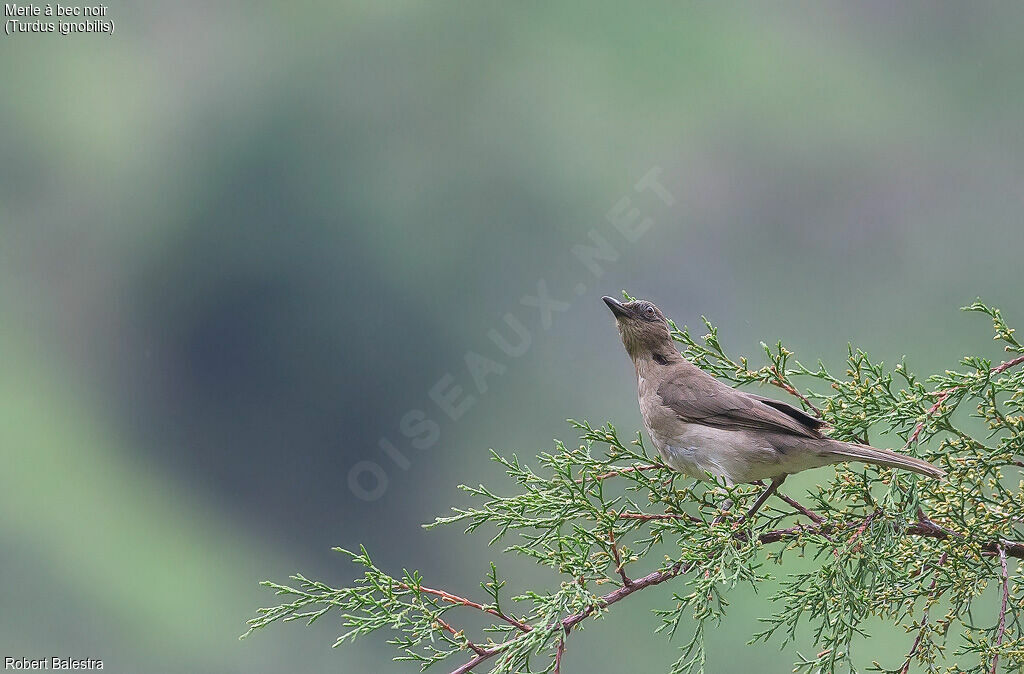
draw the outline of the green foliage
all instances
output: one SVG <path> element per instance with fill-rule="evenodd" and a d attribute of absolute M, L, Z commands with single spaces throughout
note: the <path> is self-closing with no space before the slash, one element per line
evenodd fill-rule
<path fill-rule="evenodd" d="M 614 426 L 572 422 L 583 443 L 539 455 L 536 471 L 516 458 L 491 454 L 517 486 L 507 497 L 484 486 L 462 486 L 478 503 L 426 526 L 458 525 L 470 533 L 482 528 L 509 553 L 528 557 L 563 578 L 557 591 L 522 591 L 503 602 L 504 584 L 493 564 L 481 587 L 486 603 L 425 586 L 416 571 L 393 576 L 376 567 L 365 550 L 347 553 L 365 572 L 352 588 L 335 589 L 297 575 L 293 585 L 264 583 L 286 599 L 249 620 L 250 631 L 278 621 L 316 620 L 334 609 L 345 630 L 337 644 L 389 627 L 400 659 L 417 661 L 423 669 L 462 653 L 454 672 L 558 672 L 569 633 L 638 591 L 664 584 L 668 607 L 657 611 L 653 630 L 672 637 L 687 632 L 672 674 L 704 672 L 704 633 L 726 614 L 730 590 L 741 584 L 778 587 L 754 641 L 813 639 L 816 655 L 797 654 L 794 672 L 856 672 L 850 646 L 870 619 L 880 619 L 909 632 L 906 658 L 873 665 L 872 671 L 906 673 L 914 664 L 931 673 L 1018 671 L 1024 666 L 1024 631 L 1021 626 L 1024 491 L 1020 477 L 1024 460 L 1024 349 L 998 312 L 979 301 L 964 309 L 989 315 L 1010 359 L 998 365 L 980 357 L 964 357 L 960 368 L 919 380 L 903 360 L 890 369 L 851 346 L 844 374 L 831 373 L 822 362 L 805 368 L 783 344 L 762 345 L 766 363 L 754 370 L 747 359 L 727 356 L 712 324 L 701 339 L 671 325 L 684 355 L 703 369 L 736 385 L 773 385 L 794 394 L 806 409 L 828 421 L 834 438 L 866 440 L 868 434 L 898 437 L 903 450 L 946 468 L 949 478 L 940 482 L 885 468 L 846 464 L 799 502 L 784 495 L 749 521 L 740 515 L 759 488 L 688 479 L 670 470 L 646 449 L 642 436 L 623 442 Z M 473 610 L 487 617 L 486 640 L 471 638 L 455 625 L 455 612 Z M 789 564 L 796 556 L 813 560 L 813 566 Z M 977 613 L 978 605 L 996 607 L 988 616 Z M 740 507 L 722 510 L 727 499 Z M 772 570 L 785 574 L 775 583 Z"/>

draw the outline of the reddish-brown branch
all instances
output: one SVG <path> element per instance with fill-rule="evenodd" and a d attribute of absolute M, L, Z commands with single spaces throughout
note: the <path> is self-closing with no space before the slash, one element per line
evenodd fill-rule
<path fill-rule="evenodd" d="M 1024 364 L 1024 354 L 1018 357 L 1002 363 L 998 366 L 991 369 L 989 374 L 999 374 L 1010 368 L 1020 364 Z"/>
<path fill-rule="evenodd" d="M 467 674 L 472 671 L 472 669 L 500 652 L 498 649 L 489 649 L 475 657 L 461 666 L 452 671 L 451 674 Z"/>
<path fill-rule="evenodd" d="M 688 570 L 692 566 L 678 562 L 668 569 L 651 573 L 600 597 L 596 603 L 562 620 L 561 624 L 566 636 L 578 624 L 595 613 L 598 607 L 605 608 L 643 589 L 663 583 Z M 1024 558 L 1024 542 L 1002 541 L 981 544 L 983 552 L 999 555 L 1003 572 L 1004 606 L 1000 614 L 1000 635 L 997 639 L 997 647 L 1001 642 L 1005 630 L 1005 604 L 1008 600 L 1008 576 L 1006 572 L 1006 557 Z M 759 543 L 768 544 L 791 539 L 807 533 L 827 534 L 837 528 L 828 522 L 822 522 L 811 526 L 801 525 L 761 533 L 758 537 Z M 917 522 L 906 529 L 906 534 L 943 540 L 962 535 L 944 528 L 922 515 Z M 475 657 L 455 670 L 450 674 L 467 674 L 475 667 L 499 653 L 512 642 L 508 641 L 494 648 L 481 650 Z M 849 523 L 847 527 L 857 527 L 849 543 L 854 543 L 880 513 L 876 510 L 859 522 Z M 637 519 L 658 519 L 688 517 L 685 515 L 673 515 L 669 514 L 656 516 L 640 513 L 619 513 L 619 517 L 638 515 Z M 455 603 L 473 606 L 473 602 L 466 603 L 460 598 L 437 591 L 430 592 Z M 946 557 L 944 552 L 939 561 L 940 567 Z M 917 641 L 912 652 L 920 645 Z M 427 588 L 421 588 L 423 592 L 428 592 Z M 564 651 L 564 636 L 562 647 Z"/>
<path fill-rule="evenodd" d="M 1009 582 L 1006 558 L 1006 551 L 1004 547 L 1000 545 L 998 551 L 1001 570 L 1002 590 L 1001 606 L 999 611 L 998 628 L 995 646 L 997 650 L 1001 645 L 1004 637 L 1006 625 L 1006 618 L 1009 590 Z M 996 674 L 999 656 L 997 652 L 993 657 L 991 670 L 991 674 Z"/>
<path fill-rule="evenodd" d="M 824 522 L 824 518 L 817 513 L 807 508 L 794 499 L 784 494 L 776 492 L 776 495 L 781 499 L 817 524 Z"/>
<path fill-rule="evenodd" d="M 496 617 L 516 627 L 524 632 L 529 632 L 532 628 L 524 623 L 493 608 L 487 607 L 463 597 L 449 593 L 443 590 L 437 590 L 423 586 L 419 586 L 418 590 L 423 593 L 436 596 L 450 603 L 464 606 L 476 609 Z M 399 587 L 406 589 L 413 589 L 405 583 L 398 583 Z"/>
<path fill-rule="evenodd" d="M 459 636 L 459 632 L 456 630 L 439 616 L 434 619 L 441 625 L 441 627 L 449 632 L 454 636 Z"/>
<path fill-rule="evenodd" d="M 465 639 L 467 648 L 468 648 L 478 655 L 483 654 L 486 650 L 468 639 L 462 632 L 456 630 L 439 616 L 438 615 L 435 619 L 443 629 L 447 631 L 455 637 Z"/>
<path fill-rule="evenodd" d="M 810 510 L 819 520 L 812 526 L 800 525 L 763 532 L 757 537 L 762 544 L 774 543 L 807 533 L 818 533 L 826 536 L 837 528 Z M 906 529 L 905 534 L 942 540 L 952 537 L 961 538 L 961 534 L 945 529 L 920 513 L 920 519 Z M 1009 557 L 1024 559 L 1024 542 L 1020 541 L 1001 540 L 981 543 L 981 551 L 987 554 L 996 555 L 1001 547 Z M 687 519 L 696 523 L 704 523 L 690 514 L 620 512 L 618 518 L 647 521 L 654 520 L 664 520 Z M 848 543 L 853 544 L 877 515 L 876 511 L 864 519 L 847 526 L 857 526 L 858 529 Z"/>
<path fill-rule="evenodd" d="M 790 539 L 803 534 L 812 533 L 827 534 L 838 528 L 827 522 L 814 526 L 797 525 L 792 527 L 764 532 L 757 537 L 762 544 L 768 544 Z M 926 518 L 909 526 L 904 532 L 908 535 L 944 540 L 950 538 L 963 538 L 962 534 L 948 530 Z M 1006 556 L 1024 559 L 1024 542 L 1018 541 L 1001 540 L 985 542 L 980 545 L 981 551 L 986 554 L 998 555 L 1001 548 Z M 873 517 L 874 513 L 861 521 L 845 525 L 848 527 L 857 526 L 861 532 Z"/>
<path fill-rule="evenodd" d="M 943 540 L 950 538 L 963 538 L 963 535 L 944 528 L 925 517 L 906 529 L 906 534 L 927 537 Z M 980 547 L 983 552 L 992 555 L 998 555 L 1001 548 L 1007 556 L 1024 559 L 1024 542 L 1004 540 L 984 542 Z"/>
<path fill-rule="evenodd" d="M 653 572 L 641 578 L 633 580 L 630 585 L 621 587 L 599 598 L 596 605 L 605 608 L 619 601 L 640 590 L 663 583 L 679 575 L 684 569 L 681 562 L 677 562 L 674 566 L 666 570 Z M 597 610 L 593 604 L 573 615 L 563 619 L 562 626 L 567 634 L 574 627 L 592 614 Z"/>
<path fill-rule="evenodd" d="M 557 646 L 553 674 L 560 674 L 561 663 L 565 648 L 565 636 L 562 636 L 559 640 Z"/>
<path fill-rule="evenodd" d="M 623 586 L 599 598 L 596 605 L 605 608 L 620 601 L 633 593 L 665 582 L 677 576 L 689 567 L 683 568 L 682 562 L 677 562 L 674 566 L 666 570 L 653 572 L 639 579 L 633 580 L 629 586 Z M 560 642 L 559 650 L 564 651 L 564 639 L 573 628 L 596 611 L 595 605 L 591 605 L 577 613 L 562 619 L 561 626 L 565 633 Z M 498 654 L 511 642 L 506 642 L 500 646 L 485 651 L 451 672 L 451 674 L 466 674 L 481 663 Z M 560 662 L 559 653 L 556 649 L 556 665 Z"/>
<path fill-rule="evenodd" d="M 820 526 L 795 525 L 791 527 L 764 532 L 758 535 L 759 542 L 763 544 L 768 544 L 790 539 L 806 533 L 817 533 L 826 534 L 834 529 L 831 525 L 826 523 Z"/>

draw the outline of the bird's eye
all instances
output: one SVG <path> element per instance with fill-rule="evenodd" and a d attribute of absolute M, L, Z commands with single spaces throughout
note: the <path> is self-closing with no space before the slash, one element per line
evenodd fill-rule
<path fill-rule="evenodd" d="M 645 313 L 649 316 L 654 316 L 655 314 L 655 310 L 653 306 L 649 305 L 645 307 Z"/>

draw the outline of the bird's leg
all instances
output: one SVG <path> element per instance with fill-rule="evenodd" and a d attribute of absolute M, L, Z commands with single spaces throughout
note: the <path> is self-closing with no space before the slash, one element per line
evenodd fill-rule
<path fill-rule="evenodd" d="M 733 503 L 732 499 L 727 498 L 719 505 L 720 512 L 712 521 L 712 526 L 714 526 L 721 522 L 724 518 L 726 514 L 732 507 Z"/>
<path fill-rule="evenodd" d="M 780 485 L 784 482 L 786 475 L 774 477 L 769 485 L 758 497 L 742 519 L 749 519 L 755 514 L 771 495 L 775 493 Z"/>

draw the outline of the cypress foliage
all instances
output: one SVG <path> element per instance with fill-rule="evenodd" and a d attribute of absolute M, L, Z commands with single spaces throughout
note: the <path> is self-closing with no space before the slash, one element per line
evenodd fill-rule
<path fill-rule="evenodd" d="M 1009 357 L 1000 363 L 969 355 L 954 369 L 919 379 L 904 360 L 889 368 L 850 346 L 845 373 L 804 366 L 780 343 L 763 346 L 764 363 L 758 367 L 724 352 L 715 327 L 705 319 L 706 334 L 698 338 L 671 324 L 684 356 L 707 371 L 738 386 L 773 385 L 796 397 L 807 412 L 825 419 L 836 439 L 883 442 L 948 470 L 946 481 L 928 480 L 908 472 L 856 464 L 816 471 L 823 483 L 795 499 L 779 493 L 749 522 L 741 516 L 760 488 L 689 479 L 665 467 L 639 434 L 625 441 L 614 426 L 571 421 L 581 440 L 538 456 L 532 468 L 515 456 L 492 454 L 517 487 L 507 496 L 483 486 L 462 486 L 477 505 L 434 520 L 427 528 L 455 525 L 485 533 L 507 553 L 531 558 L 562 580 L 556 591 L 513 590 L 492 563 L 477 591 L 466 593 L 431 588 L 415 570 L 392 574 L 377 567 L 366 550 L 340 551 L 364 571 L 352 587 L 338 589 L 297 574 L 289 584 L 266 582 L 283 603 L 259 610 L 247 633 L 279 621 L 314 621 L 330 613 L 343 625 L 338 645 L 385 628 L 400 660 L 417 662 L 423 669 L 439 663 L 454 674 L 481 673 L 559 672 L 571 634 L 637 592 L 661 593 L 666 608 L 656 610 L 651 630 L 676 638 L 682 647 L 671 674 L 705 672 L 704 633 L 725 615 L 731 589 L 768 582 L 778 592 L 764 601 L 762 628 L 748 638 L 788 646 L 796 637 L 814 639 L 815 655 L 794 654 L 796 673 L 856 672 L 850 642 L 866 632 L 866 620 L 881 620 L 908 632 L 906 654 L 873 664 L 869 670 L 904 674 L 909 671 L 983 673 L 1024 670 L 1024 578 L 1021 567 L 1024 551 L 1024 349 L 997 309 L 978 301 L 963 309 L 988 315 Z M 479 613 L 490 626 L 471 635 L 458 626 L 466 611 Z M 736 505 L 727 512 L 720 507 L 728 498 Z"/>

